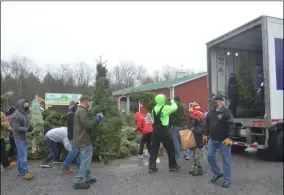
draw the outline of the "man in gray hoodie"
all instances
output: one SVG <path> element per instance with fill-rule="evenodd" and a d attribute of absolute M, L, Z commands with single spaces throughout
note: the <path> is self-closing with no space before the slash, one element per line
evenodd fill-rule
<path fill-rule="evenodd" d="M 13 115 L 12 123 L 13 125 L 13 133 L 15 142 L 18 150 L 17 159 L 17 168 L 20 176 L 24 176 L 25 177 L 23 178 L 28 180 L 33 179 L 34 175 L 28 171 L 27 158 L 27 152 L 28 148 L 27 144 L 26 137 L 25 138 L 26 133 L 33 130 L 31 125 L 29 124 L 28 117 L 29 104 L 27 100 L 23 99 L 22 99 L 17 102 L 16 107 L 16 111 Z"/>

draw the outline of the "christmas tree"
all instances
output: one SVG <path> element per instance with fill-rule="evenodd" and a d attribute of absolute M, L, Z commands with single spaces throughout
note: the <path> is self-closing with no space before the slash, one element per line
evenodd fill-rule
<path fill-rule="evenodd" d="M 104 159 L 105 165 L 108 161 L 108 157 L 116 157 L 120 155 L 119 153 L 121 140 L 121 131 L 123 124 L 123 118 L 117 108 L 116 103 L 112 96 L 112 93 L 109 87 L 109 82 L 107 78 L 107 69 L 104 62 L 101 59 L 97 61 L 96 71 L 97 70 L 95 87 L 93 96 L 92 97 L 92 102 L 90 110 L 92 116 L 96 116 L 97 113 L 102 112 L 104 116 L 103 120 L 100 122 L 99 126 L 95 127 L 92 131 L 92 138 L 94 146 L 94 152 L 95 156 L 99 157 L 99 159 Z"/>
<path fill-rule="evenodd" d="M 44 122 L 41 109 L 41 106 L 37 94 L 35 98 L 32 102 L 30 108 L 30 115 L 29 113 L 30 122 L 33 128 L 33 131 L 28 133 L 27 136 L 29 146 L 28 146 L 30 154 L 29 153 L 29 158 L 35 159 L 39 159 L 40 157 L 40 153 L 42 153 L 40 145 L 42 144 L 42 140 L 44 135 Z"/>
<path fill-rule="evenodd" d="M 254 92 L 254 88 L 253 83 L 251 70 L 244 64 L 242 65 L 241 66 L 240 70 L 237 74 L 238 89 L 240 98 L 239 103 L 240 101 L 240 105 L 241 105 L 245 108 L 249 108 L 253 106 Z"/>

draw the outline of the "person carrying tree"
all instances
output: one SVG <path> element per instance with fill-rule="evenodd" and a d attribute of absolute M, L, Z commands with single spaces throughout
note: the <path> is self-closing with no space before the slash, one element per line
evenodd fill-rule
<path fill-rule="evenodd" d="M 93 148 L 91 138 L 91 129 L 97 125 L 103 118 L 103 113 L 98 113 L 94 119 L 91 118 L 88 110 L 89 104 L 91 100 L 87 95 L 82 95 L 80 98 L 80 103 L 76 111 L 74 119 L 74 128 L 73 139 L 74 145 L 78 150 L 79 155 L 81 163 L 77 174 L 74 181 L 73 188 L 78 189 L 86 189 L 90 188 L 90 184 L 96 183 L 96 179 L 92 177 L 91 165 L 93 153 Z"/>
<path fill-rule="evenodd" d="M 162 94 L 158 94 L 155 98 L 156 105 L 153 109 L 152 111 L 152 115 L 154 119 L 153 127 L 152 142 L 152 147 L 150 155 L 149 164 L 149 173 L 153 173 L 158 171 L 158 168 L 156 166 L 156 160 L 157 160 L 160 143 L 162 142 L 166 150 L 168 155 L 169 165 L 169 170 L 172 171 L 177 171 L 181 168 L 177 165 L 175 158 L 173 141 L 170 135 L 169 128 L 169 115 L 175 111 L 177 110 L 177 105 L 174 100 L 171 100 L 171 105 L 165 105 L 165 96 Z"/>
<path fill-rule="evenodd" d="M 27 132 L 31 132 L 33 129 L 29 122 L 28 118 L 29 104 L 27 100 L 23 99 L 22 99 L 17 102 L 16 106 L 16 110 L 14 114 L 13 115 L 12 121 L 13 131 L 14 140 L 18 150 L 17 157 L 17 167 L 19 176 L 24 176 L 23 178 L 27 180 L 30 180 L 34 178 L 33 174 L 29 172 L 28 167 L 27 161 L 28 151 L 28 144 L 26 140 L 26 134 Z"/>
<path fill-rule="evenodd" d="M 11 133 L 12 131 L 12 129 L 4 113 L 1 110 L 1 139 L 0 137 L 1 145 L 1 163 L 4 168 L 15 166 L 15 163 L 11 161 L 8 157 L 6 150 L 6 145 L 5 140 L 3 135 L 4 131 Z"/>
<path fill-rule="evenodd" d="M 153 128 L 151 124 L 141 113 L 137 112 L 135 113 L 135 117 L 137 124 L 137 126 L 136 131 L 142 132 L 141 133 L 142 135 L 140 143 L 140 147 L 139 152 L 138 154 L 141 159 L 143 159 L 143 151 L 145 143 L 146 143 L 147 149 L 149 154 L 150 154 L 151 148 L 151 144 L 152 134 Z"/>

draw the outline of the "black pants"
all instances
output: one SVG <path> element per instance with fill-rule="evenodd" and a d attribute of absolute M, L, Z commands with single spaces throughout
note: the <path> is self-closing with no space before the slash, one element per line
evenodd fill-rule
<path fill-rule="evenodd" d="M 145 143 L 146 143 L 147 148 L 150 155 L 151 145 L 152 133 L 149 133 L 147 134 L 142 135 L 140 143 L 140 146 L 139 155 L 143 155 L 143 151 Z"/>
<path fill-rule="evenodd" d="M 236 112 L 238 104 L 238 98 L 235 97 L 231 97 L 230 99 L 230 103 L 228 107 L 228 109 L 229 109 L 233 116 L 234 117 L 236 117 Z"/>
<path fill-rule="evenodd" d="M 8 167 L 10 164 L 10 160 L 8 159 L 8 155 L 6 151 L 6 147 L 4 138 L 2 138 L 0 139 L 1 141 L 1 163 L 4 168 Z"/>
<path fill-rule="evenodd" d="M 50 151 L 50 152 L 47 157 L 46 160 L 45 158 L 42 164 L 47 164 L 52 160 L 54 159 L 56 161 L 60 161 L 60 156 L 62 151 L 62 147 L 61 143 L 58 143 L 51 140 L 47 137 L 44 137 L 44 141 L 47 146 L 49 147 Z"/>
<path fill-rule="evenodd" d="M 177 165 L 175 158 L 174 147 L 173 141 L 170 135 L 169 130 L 167 127 L 157 126 L 155 126 L 152 135 L 152 145 L 150 154 L 149 165 L 149 169 L 155 169 L 156 167 L 156 162 L 158 155 L 160 145 L 161 141 L 163 145 L 166 150 L 168 155 L 169 167 L 171 168 L 175 168 Z"/>
<path fill-rule="evenodd" d="M 14 155 L 16 147 L 16 145 L 13 137 L 9 137 L 10 146 L 9 151 L 9 156 L 11 159 L 13 155 Z"/>

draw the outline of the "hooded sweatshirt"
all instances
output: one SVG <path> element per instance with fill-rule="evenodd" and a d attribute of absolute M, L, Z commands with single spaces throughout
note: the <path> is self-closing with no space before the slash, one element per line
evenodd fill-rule
<path fill-rule="evenodd" d="M 163 110 L 162 108 L 160 119 L 163 126 L 168 126 L 169 124 L 169 115 L 175 111 L 177 110 L 177 105 L 174 100 L 171 100 L 171 105 L 165 105 L 165 96 L 162 94 L 158 94 L 155 98 L 156 105 L 153 109 L 152 114 L 153 116 L 155 111 L 156 115 L 160 110 L 163 106 Z"/>
<path fill-rule="evenodd" d="M 22 99 L 18 101 L 16 105 L 16 110 L 14 114 L 13 113 L 13 118 L 12 122 L 13 126 L 13 131 L 14 139 L 20 141 L 24 141 L 26 140 L 25 136 L 28 131 L 29 122 L 28 119 L 28 115 L 26 111 L 24 109 L 24 105 L 27 101 L 24 99 Z"/>
<path fill-rule="evenodd" d="M 137 112 L 136 111 L 135 116 L 137 122 L 137 126 L 136 131 L 140 131 L 143 134 L 147 134 L 152 132 L 153 130 L 153 128 L 151 124 L 141 113 Z"/>
<path fill-rule="evenodd" d="M 69 152 L 71 151 L 71 145 L 68 138 L 67 133 L 68 135 L 67 128 L 68 127 L 57 127 L 59 128 L 55 128 L 48 131 L 45 135 L 45 137 L 46 137 L 53 141 L 54 142 L 58 143 L 62 143 L 63 144 L 65 149 Z"/>

